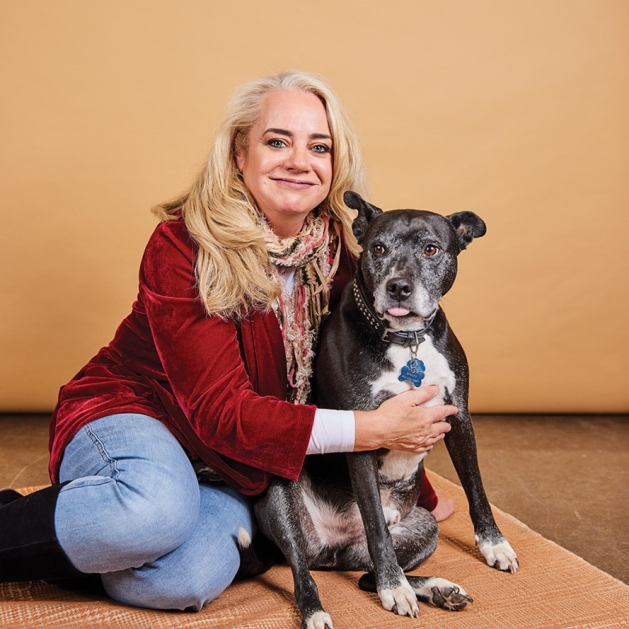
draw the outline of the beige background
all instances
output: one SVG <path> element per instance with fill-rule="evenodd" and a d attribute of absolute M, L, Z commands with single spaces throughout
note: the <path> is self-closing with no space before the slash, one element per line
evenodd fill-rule
<path fill-rule="evenodd" d="M 149 207 L 184 190 L 204 159 L 213 129 L 234 86 L 266 72 L 293 67 L 319 73 L 332 84 L 351 112 L 364 147 L 373 202 L 382 207 L 416 207 L 447 213 L 469 208 L 488 223 L 488 233 L 461 256 L 458 283 L 443 302 L 452 324 L 467 350 L 472 369 L 471 410 L 478 412 L 629 412 L 628 350 L 629 272 L 629 3 L 625 0 L 398 0 L 386 3 L 351 0 L 275 1 L 2 0 L 0 34 L 0 174 L 2 225 L 0 241 L 0 411 L 49 411 L 59 388 L 110 338 L 135 299 L 138 262 L 155 222 Z"/>

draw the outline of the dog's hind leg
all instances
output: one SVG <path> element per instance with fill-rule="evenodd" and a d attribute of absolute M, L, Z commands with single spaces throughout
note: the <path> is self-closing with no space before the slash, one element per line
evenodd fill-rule
<path fill-rule="evenodd" d="M 460 611 L 469 603 L 474 601 L 461 586 L 442 578 L 436 577 L 407 576 L 409 583 L 417 595 L 418 600 L 428 603 L 434 606 L 443 608 L 454 611 Z"/>
<path fill-rule="evenodd" d="M 418 566 L 434 553 L 437 545 L 438 527 L 432 515 L 422 508 L 414 507 L 402 520 L 390 529 L 394 548 L 399 564 L 406 570 L 410 570 Z M 463 609 L 472 599 L 460 585 L 454 583 L 438 577 L 423 577 L 406 575 L 407 580 L 419 601 L 425 602 L 434 606 L 456 611 Z M 361 577 L 359 581 L 359 587 L 367 591 L 376 592 L 376 585 L 373 573 L 369 572 Z"/>
<path fill-rule="evenodd" d="M 306 546 L 300 518 L 305 512 L 299 484 L 276 477 L 272 482 L 266 494 L 255 505 L 255 509 L 257 520 L 264 534 L 275 543 L 282 552 L 291 568 L 294 582 L 294 592 L 297 604 L 302 614 L 302 629 L 333 629 L 332 619 L 323 609 L 316 584 L 310 572 L 305 550 Z"/>
<path fill-rule="evenodd" d="M 427 577 L 406 575 L 409 583 L 416 595 L 418 600 L 435 606 L 453 611 L 460 611 L 469 603 L 474 601 L 461 586 L 442 578 L 436 577 Z M 376 592 L 376 587 L 373 573 L 367 573 L 360 578 L 359 583 L 360 589 L 371 592 Z"/>
<path fill-rule="evenodd" d="M 413 507 L 409 513 L 401 520 L 390 528 L 393 545 L 399 565 L 406 571 L 414 569 L 431 556 L 436 550 L 438 538 L 438 526 L 433 516 L 423 508 Z"/>
<path fill-rule="evenodd" d="M 410 570 L 418 566 L 434 553 L 437 544 L 438 528 L 433 516 L 423 508 L 415 507 L 400 521 L 394 525 L 390 525 L 389 529 L 393 550 L 397 560 L 397 564 L 405 571 Z M 374 568 L 365 536 L 358 536 L 350 543 L 346 542 L 336 547 L 329 547 L 310 565 L 314 568 L 323 569 L 332 568 L 344 571 L 351 571 L 362 570 L 372 572 Z"/>
<path fill-rule="evenodd" d="M 265 572 L 273 565 L 281 562 L 283 558 L 279 550 L 261 531 L 257 531 L 252 540 L 248 533 L 244 528 L 240 527 L 238 531 L 238 547 L 240 558 L 240 566 L 236 579 L 241 579 L 253 577 Z"/>

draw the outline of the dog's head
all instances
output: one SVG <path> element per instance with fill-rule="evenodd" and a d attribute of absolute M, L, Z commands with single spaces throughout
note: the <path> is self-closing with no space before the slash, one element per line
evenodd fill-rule
<path fill-rule="evenodd" d="M 348 207 L 358 210 L 358 215 L 353 224 L 353 232 L 363 249 L 359 269 L 361 281 L 374 310 L 394 330 L 414 330 L 422 327 L 437 311 L 440 299 L 449 291 L 457 275 L 457 255 L 468 246 L 474 238 L 483 236 L 486 231 L 485 223 L 473 212 L 461 212 L 447 216 L 420 210 L 394 210 L 385 212 L 367 202 L 356 192 L 345 192 L 344 201 Z"/>

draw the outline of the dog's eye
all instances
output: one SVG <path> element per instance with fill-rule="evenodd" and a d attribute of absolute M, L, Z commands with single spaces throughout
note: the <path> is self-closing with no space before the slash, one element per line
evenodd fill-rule
<path fill-rule="evenodd" d="M 439 248 L 437 246 L 433 245 L 427 245 L 424 249 L 424 255 L 428 256 L 429 257 L 433 256 L 439 252 Z"/>
<path fill-rule="evenodd" d="M 373 253 L 379 256 L 380 255 L 384 254 L 386 250 L 384 246 L 380 244 L 375 244 L 372 248 Z"/>

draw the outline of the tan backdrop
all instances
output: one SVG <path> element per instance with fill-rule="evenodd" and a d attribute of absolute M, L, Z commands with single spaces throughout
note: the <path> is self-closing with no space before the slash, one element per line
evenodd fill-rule
<path fill-rule="evenodd" d="M 361 0 L 273 1 L 41 0 L 2 1 L 0 33 L 0 172 L 2 223 L 0 238 L 0 411 L 49 411 L 59 388 L 109 339 L 135 298 L 137 270 L 142 250 L 155 222 L 148 208 L 182 191 L 204 160 L 213 128 L 234 86 L 266 72 L 294 67 L 322 74 L 336 89 L 351 112 L 365 149 L 373 202 L 385 208 L 416 207 L 446 213 L 466 209 L 478 212 L 488 223 L 488 234 L 462 255 L 458 283 L 443 303 L 468 353 L 472 370 L 471 409 L 477 412 L 629 412 L 628 360 L 629 116 L 629 3 L 624 0 L 443 0 L 402 0 L 386 3 Z"/>

